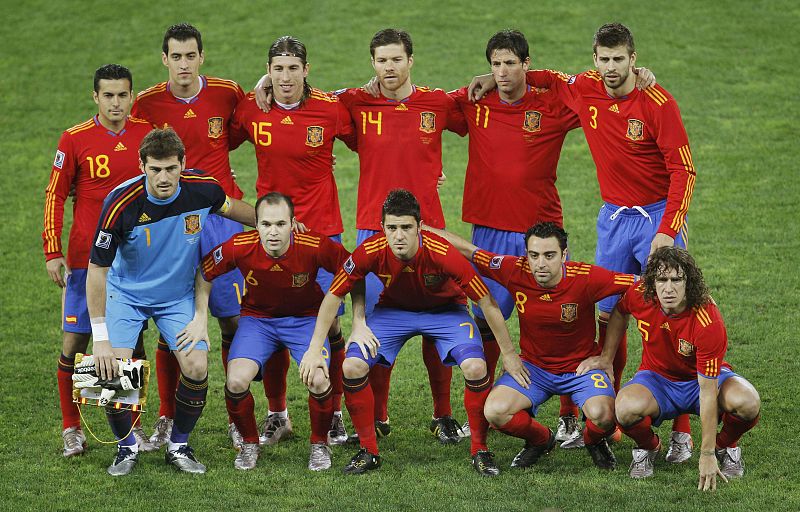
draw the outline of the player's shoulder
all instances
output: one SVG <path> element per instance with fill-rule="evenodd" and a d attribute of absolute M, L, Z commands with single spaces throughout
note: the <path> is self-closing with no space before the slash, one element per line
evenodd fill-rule
<path fill-rule="evenodd" d="M 377 253 L 382 250 L 388 247 L 388 241 L 384 233 L 378 232 L 365 240 L 357 247 L 364 253 L 368 255 Z"/>
<path fill-rule="evenodd" d="M 654 105 L 658 107 L 661 107 L 671 102 L 675 101 L 671 94 L 659 84 L 655 84 L 641 91 L 641 97 L 647 104 Z"/>
<path fill-rule="evenodd" d="M 144 119 L 132 116 L 128 116 L 127 121 L 132 125 L 130 126 L 139 127 L 141 126 L 150 128 L 152 125 L 150 122 Z"/>
<path fill-rule="evenodd" d="M 145 176 L 141 175 L 132 178 L 120 184 L 109 193 L 104 201 L 104 208 L 106 215 L 101 219 L 103 227 L 108 229 L 114 222 L 120 212 L 139 198 L 143 198 L 146 194 L 145 189 Z"/>
<path fill-rule="evenodd" d="M 322 240 L 325 236 L 313 231 L 308 231 L 304 233 L 297 232 L 293 234 L 295 244 L 307 247 L 318 248 L 323 243 Z"/>
<path fill-rule="evenodd" d="M 192 187 L 203 187 L 203 188 L 211 186 L 221 187 L 218 180 L 212 176 L 205 174 L 200 171 L 193 169 L 186 169 L 181 173 L 180 180 L 182 186 L 186 185 Z"/>
<path fill-rule="evenodd" d="M 316 88 L 311 87 L 309 94 L 308 99 L 314 101 L 326 103 L 337 103 L 339 100 L 336 94 L 326 92 Z"/>
<path fill-rule="evenodd" d="M 452 246 L 445 238 L 431 232 L 422 232 L 422 246 L 430 252 L 436 254 L 443 256 L 446 256 Z"/>
<path fill-rule="evenodd" d="M 136 100 L 138 102 L 147 101 L 158 96 L 160 94 L 164 93 L 167 89 L 167 82 L 161 82 L 150 87 L 138 93 Z"/>
<path fill-rule="evenodd" d="M 576 261 L 568 261 L 564 263 L 566 277 L 571 278 L 582 276 L 588 276 L 592 271 L 594 266 L 590 264 L 585 263 Z"/>
<path fill-rule="evenodd" d="M 236 92 L 238 94 L 242 94 L 243 90 L 238 83 L 232 80 L 225 79 L 217 77 L 208 76 L 204 76 L 205 81 L 209 89 L 216 90 L 228 90 Z"/>
<path fill-rule="evenodd" d="M 93 117 L 83 122 L 69 128 L 64 131 L 64 134 L 68 136 L 74 136 L 82 132 L 84 132 L 93 128 L 97 125 L 94 117 Z"/>
<path fill-rule="evenodd" d="M 722 325 L 722 320 L 721 313 L 713 300 L 708 303 L 696 306 L 692 310 L 692 315 L 699 326 L 704 329 L 717 328 Z"/>
<path fill-rule="evenodd" d="M 237 233 L 230 239 L 234 247 L 244 246 L 244 247 L 256 245 L 260 244 L 260 239 L 259 234 L 257 230 L 250 230 Z"/>

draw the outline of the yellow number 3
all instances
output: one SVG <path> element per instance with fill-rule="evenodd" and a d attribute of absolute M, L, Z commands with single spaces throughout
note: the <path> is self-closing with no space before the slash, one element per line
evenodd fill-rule
<path fill-rule="evenodd" d="M 608 384 L 607 384 L 603 375 L 601 374 L 593 374 L 592 373 L 591 378 L 594 382 L 594 387 L 602 389 L 604 389 L 608 388 Z"/>
<path fill-rule="evenodd" d="M 590 124 L 591 128 L 596 129 L 597 127 L 597 120 L 598 110 L 595 106 L 591 106 L 590 105 L 589 110 L 591 114 Z"/>

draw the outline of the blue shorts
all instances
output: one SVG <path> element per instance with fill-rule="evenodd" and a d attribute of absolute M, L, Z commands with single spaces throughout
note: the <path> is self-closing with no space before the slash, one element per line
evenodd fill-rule
<path fill-rule="evenodd" d="M 371 273 L 365 277 L 365 311 L 367 318 L 371 315 L 384 288 L 384 286 L 380 279 L 375 275 Z M 367 230 L 359 229 L 357 232 L 357 246 L 362 244 L 368 238 L 379 232 L 372 230 Z"/>
<path fill-rule="evenodd" d="M 473 225 L 472 243 L 480 248 L 497 254 L 519 256 L 524 256 L 527 252 L 524 240 L 524 233 L 505 231 L 478 225 Z M 505 319 L 509 319 L 515 307 L 515 300 L 504 286 L 489 278 L 484 277 L 484 281 L 501 310 Z M 474 303 L 471 310 L 476 317 L 485 318 L 481 309 Z"/>
<path fill-rule="evenodd" d="M 637 371 L 632 379 L 622 387 L 626 387 L 632 384 L 639 384 L 645 387 L 651 392 L 659 407 L 659 416 L 652 421 L 654 426 L 659 426 L 663 421 L 671 419 L 685 413 L 692 413 L 698 416 L 700 411 L 699 390 L 699 384 L 697 380 L 674 382 L 650 370 Z M 729 378 L 739 375 L 726 367 L 722 367 L 717 382 L 719 387 Z"/>
<path fill-rule="evenodd" d="M 64 301 L 62 324 L 63 330 L 67 332 L 83 334 L 91 334 L 91 325 L 86 300 L 86 283 L 87 269 L 72 269 L 71 274 L 66 276 L 66 285 Z"/>
<path fill-rule="evenodd" d="M 553 374 L 523 359 L 523 363 L 530 372 L 531 384 L 527 390 L 517 383 L 510 374 L 505 373 L 496 381 L 495 386 L 504 386 L 514 389 L 528 398 L 532 402 L 531 413 L 535 417 L 539 405 L 545 402 L 553 395 L 570 395 L 574 403 L 580 408 L 589 399 L 595 396 L 608 396 L 613 399 L 615 395 L 614 390 L 606 373 L 599 370 L 594 370 L 579 376 L 575 373 Z"/>
<path fill-rule="evenodd" d="M 409 339 L 418 335 L 425 336 L 433 340 L 442 363 L 449 367 L 458 363 L 450 353 L 455 348 L 468 347 L 477 354 L 483 355 L 483 346 L 479 331 L 465 306 L 456 305 L 434 310 L 417 312 L 392 308 L 376 307 L 373 312 L 367 319 L 367 324 L 380 343 L 377 356 L 364 358 L 357 343 L 351 343 L 345 356 L 362 359 L 371 367 L 376 364 L 391 366 L 395 361 L 400 350 Z"/>
<path fill-rule="evenodd" d="M 650 252 L 651 243 L 658 230 L 666 207 L 666 200 L 641 207 L 642 212 L 632 207 L 627 209 L 605 202 L 599 212 L 597 222 L 597 242 L 595 264 L 604 268 L 619 272 L 641 275 L 645 268 Z M 611 312 L 618 301 L 620 296 L 611 296 L 597 302 L 600 311 Z M 675 240 L 675 245 L 685 248 L 688 237 L 688 227 L 685 222 Z"/>
<path fill-rule="evenodd" d="M 106 306 L 106 321 L 112 348 L 134 349 L 143 325 L 151 317 L 171 350 L 177 350 L 177 336 L 194 317 L 194 299 L 193 295 L 170 306 L 158 307 L 135 306 L 119 302 L 109 297 Z M 195 346 L 194 350 L 208 350 L 206 341 L 200 341 Z"/>
<path fill-rule="evenodd" d="M 321 290 L 326 294 L 329 289 L 334 275 L 323 268 L 319 268 L 316 281 L 320 286 Z M 341 234 L 335 235 L 329 237 L 331 240 L 341 244 L 342 238 Z M 344 302 L 342 302 L 337 313 L 337 316 L 342 316 L 344 313 Z"/>
<path fill-rule="evenodd" d="M 235 269 L 212 280 L 212 287 L 209 302 L 209 309 L 212 315 L 217 318 L 224 318 L 238 316 L 240 312 L 241 296 L 244 289 L 244 280 L 239 270 Z M 218 215 L 209 215 L 200 235 L 200 246 L 201 256 L 205 255 L 234 235 L 243 231 L 242 225 L 234 221 Z"/>
<path fill-rule="evenodd" d="M 298 364 L 308 349 L 317 318 L 315 316 L 303 317 L 260 318 L 248 316 L 242 316 L 239 320 L 239 325 L 233 340 L 228 357 L 228 361 L 240 358 L 252 360 L 259 365 L 259 376 L 263 370 L 263 366 L 273 353 L 285 347 L 289 349 L 292 357 Z M 329 343 L 326 338 L 322 353 L 328 365 L 330 350 Z"/>

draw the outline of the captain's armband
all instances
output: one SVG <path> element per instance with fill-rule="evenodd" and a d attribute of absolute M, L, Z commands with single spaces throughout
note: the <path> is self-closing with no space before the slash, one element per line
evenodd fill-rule
<path fill-rule="evenodd" d="M 226 195 L 226 196 L 225 200 L 220 208 L 219 207 L 218 213 L 223 214 L 227 213 L 231 209 L 232 205 L 232 202 L 230 197 Z"/>

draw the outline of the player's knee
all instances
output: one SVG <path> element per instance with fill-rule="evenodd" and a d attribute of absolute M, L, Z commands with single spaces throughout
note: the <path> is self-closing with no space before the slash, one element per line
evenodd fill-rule
<path fill-rule="evenodd" d="M 487 368 L 486 363 L 483 359 L 475 358 L 470 358 L 463 361 L 460 365 L 460 367 L 466 380 L 476 380 L 481 379 L 487 375 Z"/>
<path fill-rule="evenodd" d="M 207 374 L 207 363 L 205 360 L 187 359 L 181 363 L 181 373 L 193 380 L 201 380 L 205 378 Z"/>
<path fill-rule="evenodd" d="M 314 373 L 310 384 L 308 388 L 311 393 L 318 394 L 322 393 L 329 389 L 331 385 L 329 377 L 326 377 L 322 369 L 316 369 Z"/>
<path fill-rule="evenodd" d="M 484 405 L 484 414 L 488 422 L 494 427 L 501 427 L 507 423 L 511 419 L 512 413 L 509 408 L 509 404 L 502 400 L 489 398 Z"/>
<path fill-rule="evenodd" d="M 730 392 L 725 393 L 724 401 L 732 413 L 746 421 L 756 418 L 760 412 L 761 403 L 759 394 L 755 388 L 748 382 L 743 379 L 729 379 L 733 385 Z"/>
<path fill-rule="evenodd" d="M 646 404 L 640 400 L 633 396 L 621 393 L 617 398 L 614 405 L 616 419 L 619 424 L 624 427 L 630 426 L 641 420 L 644 416 L 643 412 L 645 408 Z"/>
<path fill-rule="evenodd" d="M 89 334 L 66 332 L 64 332 L 62 344 L 62 353 L 68 357 L 72 357 L 78 353 L 86 353 L 88 346 L 90 337 Z"/>
<path fill-rule="evenodd" d="M 344 377 L 348 379 L 356 379 L 364 377 L 369 371 L 369 367 L 367 363 L 359 358 L 347 357 L 342 364 L 342 369 Z"/>
<path fill-rule="evenodd" d="M 236 371 L 232 371 L 230 368 L 226 377 L 226 386 L 232 393 L 239 394 L 245 392 L 249 387 L 251 380 L 241 373 Z"/>
<path fill-rule="evenodd" d="M 583 411 L 587 418 L 598 427 L 605 430 L 611 429 L 615 422 L 613 400 L 589 400 L 584 404 Z"/>

